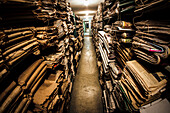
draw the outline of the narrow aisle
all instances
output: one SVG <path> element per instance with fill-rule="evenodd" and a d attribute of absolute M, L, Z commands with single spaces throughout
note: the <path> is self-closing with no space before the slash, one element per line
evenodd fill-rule
<path fill-rule="evenodd" d="M 73 89 L 71 97 L 70 108 L 70 113 L 102 113 L 103 111 L 101 96 L 102 98 L 102 91 L 99 82 L 98 78 L 99 74 L 96 62 L 96 55 L 92 40 L 92 37 L 89 37 L 85 36 L 84 41 L 84 45 L 78 69 L 77 74 L 74 81 Z"/>

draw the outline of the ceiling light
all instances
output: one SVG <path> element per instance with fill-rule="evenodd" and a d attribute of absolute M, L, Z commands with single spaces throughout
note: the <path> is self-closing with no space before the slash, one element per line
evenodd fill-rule
<path fill-rule="evenodd" d="M 88 10 L 84 11 L 78 11 L 77 14 L 87 14 L 88 13 L 89 14 L 93 14 L 97 12 L 92 10 L 91 10 Z"/>
<path fill-rule="evenodd" d="M 89 5 L 89 1 L 88 0 L 84 0 L 84 5 L 87 6 Z"/>
<path fill-rule="evenodd" d="M 88 12 L 86 12 L 86 16 L 88 16 Z"/>

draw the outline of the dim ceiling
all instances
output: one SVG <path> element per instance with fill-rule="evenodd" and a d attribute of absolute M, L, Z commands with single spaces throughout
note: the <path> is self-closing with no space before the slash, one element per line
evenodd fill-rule
<path fill-rule="evenodd" d="M 90 15 L 94 15 L 96 13 L 98 4 L 104 1 L 105 0 L 88 0 L 88 4 L 90 5 L 86 6 L 85 5 L 85 0 L 68 0 L 66 1 L 70 2 L 72 8 L 75 14 L 79 16 L 85 16 L 87 12 L 89 16 Z"/>

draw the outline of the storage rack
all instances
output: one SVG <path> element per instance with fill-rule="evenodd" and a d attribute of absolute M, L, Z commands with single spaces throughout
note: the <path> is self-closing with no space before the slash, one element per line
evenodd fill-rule
<path fill-rule="evenodd" d="M 2 113 L 13 112 L 17 113 L 22 112 L 54 112 L 59 113 L 66 112 L 69 108 L 70 95 L 72 88 L 72 84 L 78 65 L 78 61 L 79 61 L 83 44 L 82 20 L 77 16 L 74 20 L 74 15 L 69 3 L 64 0 L 1 0 L 0 3 L 0 112 Z M 76 30 L 78 35 L 74 35 L 74 30 Z M 77 21 L 77 27 L 73 24 Z"/>
<path fill-rule="evenodd" d="M 145 110 L 150 109 L 154 104 L 152 103 L 160 104 L 165 101 L 169 100 L 169 78 L 168 76 L 170 71 L 169 68 L 169 52 L 170 42 L 168 38 L 170 29 L 169 28 L 169 17 L 167 16 L 170 4 L 169 4 L 168 0 L 149 0 L 151 1 L 145 0 L 105 0 L 103 4 L 94 16 L 92 22 L 92 32 L 94 45 L 96 50 L 97 62 L 100 74 L 99 80 L 103 90 L 103 97 L 104 112 L 110 113 L 115 112 L 141 112 L 141 113 Z M 103 27 L 99 27 L 98 19 L 103 23 Z M 156 89 L 151 89 L 152 85 L 154 85 Z M 102 15 L 103 13 L 102 18 L 99 14 L 99 11 Z"/>

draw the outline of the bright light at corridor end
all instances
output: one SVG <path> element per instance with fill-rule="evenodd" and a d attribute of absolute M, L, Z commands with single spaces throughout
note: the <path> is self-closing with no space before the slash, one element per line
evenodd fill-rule
<path fill-rule="evenodd" d="M 88 0 L 84 0 L 84 5 L 87 6 L 89 5 L 89 1 Z"/>

